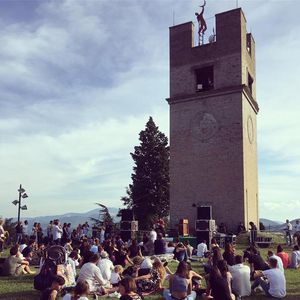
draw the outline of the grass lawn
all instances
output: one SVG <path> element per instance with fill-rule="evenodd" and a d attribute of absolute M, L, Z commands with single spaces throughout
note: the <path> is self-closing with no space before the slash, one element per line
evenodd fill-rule
<path fill-rule="evenodd" d="M 0 277 L 0 299 L 11 300 L 18 300 L 27 299 L 38 300 L 40 293 L 33 289 L 33 275 L 26 275 L 19 278 Z M 284 299 L 291 300 L 300 300 L 300 269 L 296 270 L 289 270 L 285 270 L 285 274 L 287 283 L 287 297 Z M 248 297 L 242 298 L 246 300 L 263 299 L 267 299 L 262 292 L 254 296 Z M 191 265 L 193 265 L 193 269 L 201 274 L 203 273 L 203 269 L 199 262 L 196 262 Z M 146 299 L 153 300 L 159 300 L 163 299 L 161 295 L 157 294 L 153 294 L 155 295 L 145 297 Z M 268 249 L 261 249 L 261 254 L 263 258 L 266 258 Z M 237 246 L 237 253 L 242 253 L 242 250 L 246 248 L 246 246 Z M 177 264 L 175 263 L 171 263 L 170 266 L 171 270 L 175 271 Z M 275 247 L 271 247 L 271 249 L 275 250 Z M 290 249 L 286 249 L 285 251 L 290 251 Z"/>

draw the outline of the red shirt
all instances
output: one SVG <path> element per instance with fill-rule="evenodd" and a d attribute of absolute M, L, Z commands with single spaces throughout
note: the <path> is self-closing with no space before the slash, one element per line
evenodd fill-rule
<path fill-rule="evenodd" d="M 289 254 L 285 252 L 279 252 L 281 253 L 277 253 L 277 257 L 278 255 L 281 259 L 283 264 L 284 269 L 288 268 L 289 262 Z"/>

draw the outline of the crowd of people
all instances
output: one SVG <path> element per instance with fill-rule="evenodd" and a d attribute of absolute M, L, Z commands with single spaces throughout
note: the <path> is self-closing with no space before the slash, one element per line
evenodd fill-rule
<path fill-rule="evenodd" d="M 210 250 L 207 246 L 207 241 L 202 240 L 194 250 L 188 241 L 180 242 L 167 241 L 161 232 L 157 232 L 154 228 L 148 233 L 144 234 L 140 242 L 134 239 L 125 242 L 119 235 L 106 234 L 104 226 L 95 235 L 87 222 L 71 230 L 71 224 L 65 224 L 61 226 L 59 220 L 53 220 L 49 224 L 44 235 L 40 225 L 36 222 L 28 235 L 28 223 L 18 223 L 16 242 L 10 249 L 10 255 L 6 258 L 2 268 L 2 275 L 11 276 L 18 276 L 35 273 L 33 266 L 37 266 L 42 274 L 47 258 L 47 250 L 52 244 L 63 248 L 66 255 L 66 263 L 71 271 L 73 279 L 68 284 L 73 287 L 73 292 L 65 294 L 63 300 L 86 299 L 89 294 L 102 295 L 108 294 L 126 300 L 139 300 L 148 295 L 155 292 L 160 292 L 166 300 L 182 299 L 193 300 L 198 296 L 203 299 L 228 300 L 233 300 L 254 294 L 259 290 L 264 291 L 268 297 L 283 298 L 286 294 L 286 285 L 284 272 L 286 268 L 298 269 L 300 262 L 300 253 L 298 244 L 294 246 L 291 255 L 285 252 L 282 246 L 278 245 L 276 253 L 269 251 L 267 261 L 261 257 L 258 248 L 252 245 L 244 251 L 243 256 L 236 254 L 234 246 L 230 243 L 226 244 L 224 251 L 220 248 L 216 240 L 212 238 Z M 58 295 L 66 284 L 66 277 L 58 273 L 52 275 L 50 284 L 41 292 L 41 299 L 56 299 Z M 192 269 L 192 263 L 204 266 L 204 274 L 199 274 Z M 177 270 L 173 273 L 168 266 L 170 260 L 178 262 Z"/>

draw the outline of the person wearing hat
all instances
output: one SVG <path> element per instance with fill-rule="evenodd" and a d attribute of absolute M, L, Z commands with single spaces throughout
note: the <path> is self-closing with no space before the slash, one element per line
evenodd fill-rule
<path fill-rule="evenodd" d="M 109 258 L 109 256 L 107 252 L 106 251 L 102 251 L 100 254 L 101 258 L 98 263 L 97 265 L 99 268 L 101 272 L 103 278 L 106 280 L 110 281 L 112 272 L 114 270 L 114 266 L 112 262 Z"/>

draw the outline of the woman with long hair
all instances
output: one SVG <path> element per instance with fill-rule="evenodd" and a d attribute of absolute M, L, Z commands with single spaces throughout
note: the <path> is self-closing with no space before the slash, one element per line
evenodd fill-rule
<path fill-rule="evenodd" d="M 202 295 L 204 299 L 209 299 L 213 298 L 215 300 L 235 300 L 235 296 L 232 294 L 230 292 L 228 284 L 227 279 L 223 277 L 218 267 L 214 265 L 211 269 L 209 276 L 209 280 L 207 282 L 207 286 L 206 293 Z"/>
<path fill-rule="evenodd" d="M 226 260 L 227 264 L 231 266 L 235 265 L 235 250 L 232 244 L 233 243 L 226 243 L 225 245 L 225 249 L 223 255 L 224 260 Z"/>
<path fill-rule="evenodd" d="M 181 299 L 194 300 L 196 299 L 196 292 L 192 290 L 192 284 L 191 279 L 189 276 L 189 268 L 187 263 L 183 261 L 182 260 L 179 264 L 175 273 L 175 274 L 169 276 L 169 289 L 165 289 L 163 293 L 164 298 L 167 300 Z"/>

